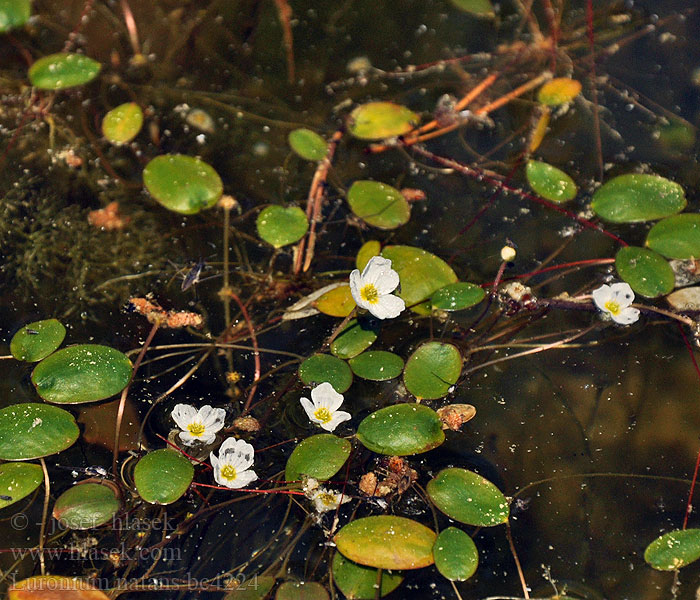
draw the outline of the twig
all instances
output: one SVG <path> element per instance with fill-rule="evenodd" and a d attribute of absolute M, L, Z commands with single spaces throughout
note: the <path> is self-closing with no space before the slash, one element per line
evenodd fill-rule
<path fill-rule="evenodd" d="M 43 510 L 39 538 L 39 555 L 41 574 L 46 575 L 45 565 L 44 548 L 46 526 L 47 522 L 50 497 L 50 481 L 46 464 L 44 458 L 40 458 L 40 463 L 43 471 L 45 492 Z"/>

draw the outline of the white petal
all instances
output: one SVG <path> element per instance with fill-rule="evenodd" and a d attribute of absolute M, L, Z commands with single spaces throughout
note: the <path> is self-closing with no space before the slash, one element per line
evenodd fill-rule
<path fill-rule="evenodd" d="M 389 268 L 376 283 L 377 292 L 381 295 L 379 296 L 389 294 L 397 288 L 400 282 L 398 273 L 392 269 Z"/>
<path fill-rule="evenodd" d="M 178 404 L 172 409 L 171 416 L 179 428 L 184 430 L 196 418 L 198 413 L 194 406 L 186 404 Z"/>
<path fill-rule="evenodd" d="M 233 444 L 229 444 L 224 450 L 223 445 L 219 452 L 219 457 L 221 461 L 231 465 L 238 471 L 247 469 L 254 463 L 254 449 L 252 445 L 242 440 L 237 440 L 234 438 L 228 438 L 228 440 L 234 440 Z"/>
<path fill-rule="evenodd" d="M 302 397 L 300 401 L 307 415 L 312 422 L 319 422 L 317 418 L 314 415 L 315 410 L 315 406 L 313 405 L 309 399 Z"/>
<path fill-rule="evenodd" d="M 223 427 L 226 414 L 225 408 L 213 408 L 209 405 L 201 406 L 198 415 L 206 429 L 216 433 Z"/>
<path fill-rule="evenodd" d="M 252 482 L 258 479 L 257 475 L 254 471 L 250 470 L 246 470 L 239 473 L 237 477 L 232 483 L 235 488 L 245 487 Z"/>
<path fill-rule="evenodd" d="M 375 256 L 370 259 L 362 273 L 362 284 L 365 285 L 368 283 L 375 285 L 375 287 L 379 288 L 379 282 L 386 278 L 387 274 L 392 271 L 391 266 L 391 260 L 379 256 Z"/>
<path fill-rule="evenodd" d="M 179 434 L 180 439 L 184 444 L 189 446 L 193 445 L 196 441 L 200 439 L 199 437 L 193 437 L 189 431 L 181 431 Z"/>
<path fill-rule="evenodd" d="M 219 460 L 212 451 L 211 453 L 210 451 L 210 461 L 212 465 L 212 466 L 215 470 L 219 465 Z"/>
<path fill-rule="evenodd" d="M 216 438 L 216 434 L 213 432 L 205 431 L 205 433 L 198 437 L 199 441 L 203 444 L 206 445 L 210 444 L 214 442 Z"/>
<path fill-rule="evenodd" d="M 617 323 L 627 325 L 636 322 L 639 318 L 640 311 L 638 309 L 631 307 L 627 307 L 622 310 L 616 315 L 612 315 L 612 319 Z"/>
<path fill-rule="evenodd" d="M 361 276 L 359 270 L 355 269 L 350 273 L 349 282 L 352 297 L 357 305 L 362 308 L 369 309 L 370 304 L 363 299 L 361 295 L 361 289 L 364 284 Z"/>
<path fill-rule="evenodd" d="M 332 413 L 338 409 L 343 403 L 343 395 L 337 392 L 329 382 L 324 382 L 312 389 L 311 396 L 316 407 L 326 407 Z"/>
<path fill-rule="evenodd" d="M 605 307 L 605 303 L 609 301 L 612 296 L 610 286 L 606 285 L 603 285 L 598 288 L 592 292 L 592 297 L 595 303 L 598 308 L 607 312 L 607 310 Z"/>
<path fill-rule="evenodd" d="M 341 423 L 350 419 L 351 419 L 351 414 L 347 412 L 343 411 L 334 412 L 330 421 L 324 424 L 320 424 L 322 428 L 328 431 L 332 431 Z"/>
<path fill-rule="evenodd" d="M 380 319 L 395 318 L 405 309 L 405 302 L 397 296 L 389 294 L 380 297 L 377 303 L 367 309 L 376 317 Z"/>
<path fill-rule="evenodd" d="M 627 307 L 634 301 L 634 293 L 629 284 L 623 282 L 621 283 L 616 283 L 610 286 L 612 300 L 618 303 L 621 308 Z"/>
<path fill-rule="evenodd" d="M 234 437 L 229 437 L 222 443 L 219 449 L 219 456 L 223 456 L 224 453 L 230 450 L 234 450 L 237 446 L 238 440 Z"/>

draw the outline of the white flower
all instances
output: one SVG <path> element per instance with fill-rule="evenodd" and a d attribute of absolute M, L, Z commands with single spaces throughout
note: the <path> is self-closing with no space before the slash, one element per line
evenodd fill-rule
<path fill-rule="evenodd" d="M 592 297 L 597 307 L 612 318 L 617 323 L 626 325 L 636 322 L 639 317 L 639 310 L 630 306 L 634 299 L 634 293 L 631 288 L 627 283 L 617 283 L 610 285 L 603 285 L 592 292 Z"/>
<path fill-rule="evenodd" d="M 299 399 L 310 420 L 315 423 L 319 424 L 322 428 L 328 431 L 333 431 L 340 423 L 350 419 L 351 415 L 347 412 L 337 410 L 341 405 L 343 401 L 343 395 L 336 392 L 330 383 L 325 382 L 315 387 L 311 392 L 311 397 L 312 401 L 304 397 Z"/>
<path fill-rule="evenodd" d="M 184 404 L 177 404 L 170 415 L 181 430 L 179 436 L 183 443 L 187 445 L 193 445 L 197 440 L 206 445 L 211 443 L 215 440 L 216 434 L 224 426 L 225 410 L 221 408 L 213 408 L 209 405 L 202 406 L 199 410 L 190 405 Z"/>
<path fill-rule="evenodd" d="M 332 510 L 336 510 L 340 505 L 350 500 L 349 496 L 345 496 L 341 493 L 335 493 L 323 487 L 319 487 L 312 492 L 308 497 L 313 501 L 315 510 L 320 513 Z"/>
<path fill-rule="evenodd" d="M 253 464 L 254 449 L 252 445 L 242 440 L 231 437 L 224 441 L 219 450 L 219 457 L 215 456 L 213 452 L 210 453 L 210 460 L 213 467 L 215 480 L 221 485 L 234 489 L 244 487 L 258 478 L 257 474 L 249 469 Z"/>
<path fill-rule="evenodd" d="M 391 268 L 391 260 L 376 256 L 370 259 L 362 273 L 357 268 L 350 273 L 349 282 L 352 296 L 358 306 L 368 310 L 371 314 L 380 319 L 393 318 L 398 316 L 405 308 L 405 302 L 400 298 L 391 294 L 399 284 L 399 274 Z"/>

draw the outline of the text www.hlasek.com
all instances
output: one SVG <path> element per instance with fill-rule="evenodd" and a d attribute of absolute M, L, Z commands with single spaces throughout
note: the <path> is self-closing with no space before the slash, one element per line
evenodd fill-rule
<path fill-rule="evenodd" d="M 39 560 L 41 553 L 45 558 L 52 559 L 87 560 L 104 560 L 117 555 L 121 561 L 147 561 L 153 559 L 157 559 L 169 561 L 181 559 L 179 548 L 116 548 L 112 549 L 92 548 L 45 548 L 41 550 L 37 548 L 12 548 L 0 550 L 3 554 L 10 552 L 14 560 L 20 560 L 30 557 L 34 560 Z"/>

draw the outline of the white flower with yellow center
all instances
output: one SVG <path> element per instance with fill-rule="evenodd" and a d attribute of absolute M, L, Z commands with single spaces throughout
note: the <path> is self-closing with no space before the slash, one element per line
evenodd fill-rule
<path fill-rule="evenodd" d="M 628 283 L 616 283 L 611 285 L 603 285 L 592 292 L 592 297 L 597 307 L 617 323 L 627 325 L 636 322 L 639 318 L 639 310 L 630 306 L 634 299 L 634 293 Z"/>
<path fill-rule="evenodd" d="M 195 441 L 199 441 L 206 445 L 212 443 L 215 439 L 216 433 L 223 428 L 226 411 L 221 408 L 213 408 L 209 405 L 202 406 L 198 411 L 194 406 L 183 404 L 177 404 L 172 411 L 171 415 L 178 427 L 182 430 L 179 435 L 182 442 L 187 445 L 193 445 Z"/>
<path fill-rule="evenodd" d="M 375 256 L 369 260 L 361 274 L 357 268 L 350 273 L 349 282 L 352 296 L 358 306 L 367 310 L 378 319 L 396 318 L 406 307 L 403 300 L 397 296 L 391 294 L 398 286 L 400 282 L 398 273 L 391 268 L 391 260 Z"/>
<path fill-rule="evenodd" d="M 350 500 L 349 496 L 345 496 L 341 493 L 336 493 L 323 487 L 319 487 L 310 494 L 309 498 L 313 501 L 315 510 L 320 513 L 332 510 L 336 510 L 340 505 Z"/>
<path fill-rule="evenodd" d="M 210 459 L 214 472 L 214 478 L 218 484 L 234 489 L 241 488 L 258 479 L 257 474 L 250 469 L 254 461 L 254 449 L 252 445 L 244 441 L 232 437 L 225 440 L 219 450 L 219 457 L 215 456 L 213 452 L 210 453 Z"/>
<path fill-rule="evenodd" d="M 319 425 L 327 431 L 333 431 L 340 423 L 350 419 L 351 415 L 347 412 L 337 410 L 343 402 L 343 395 L 336 392 L 330 383 L 325 382 L 315 387 L 311 392 L 311 401 L 304 397 L 299 399 L 310 420 Z"/>

